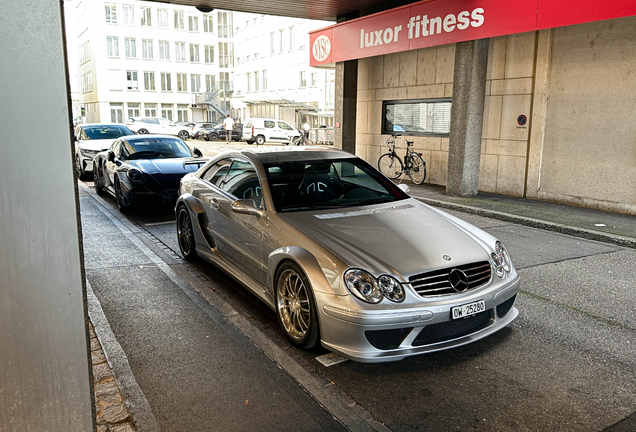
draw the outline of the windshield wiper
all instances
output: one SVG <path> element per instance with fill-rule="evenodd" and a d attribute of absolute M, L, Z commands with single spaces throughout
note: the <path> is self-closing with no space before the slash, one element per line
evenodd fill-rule
<path fill-rule="evenodd" d="M 360 206 L 390 202 L 395 201 L 395 199 L 391 199 L 391 197 L 381 197 L 383 198 L 378 198 L 366 199 L 353 202 L 345 203 L 339 205 L 339 207 Z"/>
<path fill-rule="evenodd" d="M 300 211 L 319 210 L 323 210 L 336 209 L 342 207 L 339 205 L 332 205 L 324 206 L 318 205 L 314 205 L 312 206 L 302 206 L 288 207 L 281 209 L 282 212 L 291 211 Z"/>

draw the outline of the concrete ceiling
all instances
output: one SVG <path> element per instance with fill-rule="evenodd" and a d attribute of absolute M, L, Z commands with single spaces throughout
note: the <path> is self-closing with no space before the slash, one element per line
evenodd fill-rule
<path fill-rule="evenodd" d="M 342 21 L 355 18 L 390 9 L 407 4 L 415 3 L 411 0 L 398 0 L 394 1 L 380 0 L 176 0 L 168 3 L 217 9 L 301 18 L 332 21 Z"/>

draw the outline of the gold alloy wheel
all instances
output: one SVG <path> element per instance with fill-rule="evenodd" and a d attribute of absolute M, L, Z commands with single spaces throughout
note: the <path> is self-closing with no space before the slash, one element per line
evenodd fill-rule
<path fill-rule="evenodd" d="M 288 268 L 283 271 L 278 280 L 277 289 L 277 307 L 283 327 L 289 337 L 299 342 L 306 337 L 311 324 L 311 304 L 308 295 L 307 288 L 303 282 L 301 276 L 293 270 Z"/>

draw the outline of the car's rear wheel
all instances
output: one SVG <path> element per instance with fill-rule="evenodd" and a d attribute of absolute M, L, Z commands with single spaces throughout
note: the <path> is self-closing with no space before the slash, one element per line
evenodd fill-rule
<path fill-rule="evenodd" d="M 189 261 L 193 261 L 197 256 L 191 218 L 188 210 L 185 205 L 181 205 L 177 212 L 177 229 L 179 248 L 184 258 Z"/>
<path fill-rule="evenodd" d="M 137 134 L 147 134 L 149 133 L 147 129 L 142 128 L 137 131 Z"/>
<path fill-rule="evenodd" d="M 309 282 L 305 274 L 296 263 L 290 261 L 283 264 L 277 272 L 276 285 L 276 308 L 278 320 L 287 337 L 292 344 L 300 348 L 307 349 L 315 347 L 319 341 L 319 327 L 315 303 Z"/>
<path fill-rule="evenodd" d="M 257 145 L 263 145 L 265 142 L 266 141 L 264 136 L 261 135 L 257 136 L 257 137 L 255 141 Z"/>
<path fill-rule="evenodd" d="M 178 137 L 184 141 L 190 138 L 190 134 L 187 131 L 183 130 L 178 133 Z"/>
<path fill-rule="evenodd" d="M 217 141 L 219 137 L 218 134 L 214 133 L 213 133 L 208 136 L 211 138 L 208 138 L 212 141 Z"/>
<path fill-rule="evenodd" d="M 118 178 L 115 178 L 114 186 L 116 203 L 118 208 L 120 212 L 125 213 L 129 211 L 130 207 L 130 206 L 125 200 L 122 195 L 121 186 L 121 184 Z"/>

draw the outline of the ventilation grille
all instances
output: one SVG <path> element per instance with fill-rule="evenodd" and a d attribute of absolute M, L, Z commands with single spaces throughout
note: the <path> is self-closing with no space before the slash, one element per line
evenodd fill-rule
<path fill-rule="evenodd" d="M 451 286 L 450 279 L 450 274 L 453 269 L 457 269 L 463 271 L 468 278 L 468 288 L 462 292 L 471 290 L 482 286 L 489 282 L 491 278 L 491 267 L 489 261 L 482 261 L 449 268 L 442 269 L 416 275 L 410 278 L 409 282 L 420 296 L 436 296 L 454 294 L 458 292 Z"/>

